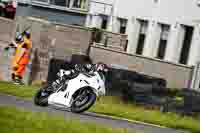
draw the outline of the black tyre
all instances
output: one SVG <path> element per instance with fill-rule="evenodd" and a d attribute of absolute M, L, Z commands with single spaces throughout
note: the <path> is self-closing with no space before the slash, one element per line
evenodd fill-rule
<path fill-rule="evenodd" d="M 166 103 L 162 103 L 164 104 L 160 107 L 160 111 L 164 113 L 170 112 L 174 112 L 176 109 L 176 101 L 174 99 L 168 98 L 167 98 L 165 102 Z"/>
<path fill-rule="evenodd" d="M 168 106 L 165 104 L 166 105 L 162 105 L 160 108 L 160 110 L 162 113 L 166 113 L 169 112 Z"/>
<path fill-rule="evenodd" d="M 52 92 L 47 90 L 49 90 L 49 86 L 47 85 L 45 85 L 45 86 L 38 90 L 35 95 L 34 98 L 34 103 L 39 106 L 48 106 L 48 98 L 51 93 Z"/>
<path fill-rule="evenodd" d="M 74 100 L 71 107 L 71 112 L 76 113 L 81 113 L 87 110 L 95 103 L 96 99 L 96 95 L 92 89 L 88 88 L 81 90 L 75 93 Z M 76 103 L 80 102 L 78 103 L 83 102 L 82 104 L 78 104 Z M 84 93 L 86 94 L 83 94 Z M 85 96 L 82 96 L 83 95 Z"/>

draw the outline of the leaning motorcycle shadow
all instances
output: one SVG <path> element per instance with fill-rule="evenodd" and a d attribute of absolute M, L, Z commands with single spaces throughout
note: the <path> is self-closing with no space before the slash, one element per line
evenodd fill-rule
<path fill-rule="evenodd" d="M 48 108 L 58 111 L 69 112 L 71 112 L 70 109 L 62 106 L 59 106 L 49 105 Z"/>
<path fill-rule="evenodd" d="M 103 114 L 99 114 L 90 112 L 76 113 L 72 113 L 69 108 L 54 106 L 50 105 L 52 106 L 49 106 L 49 108 L 54 110 L 57 111 L 71 114 L 76 115 L 88 117 L 95 119 L 104 119 L 111 120 L 115 120 L 117 119 L 113 118 L 107 116 Z"/>

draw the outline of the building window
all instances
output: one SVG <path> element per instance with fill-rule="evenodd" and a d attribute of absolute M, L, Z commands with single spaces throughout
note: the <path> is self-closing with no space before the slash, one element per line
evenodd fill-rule
<path fill-rule="evenodd" d="M 121 34 L 125 34 L 127 26 L 127 19 L 118 18 L 120 24 L 119 31 Z"/>
<path fill-rule="evenodd" d="M 200 0 L 197 0 L 196 2 L 199 7 L 200 5 Z"/>
<path fill-rule="evenodd" d="M 50 0 L 33 0 L 33 2 L 40 3 L 47 3 L 48 5 L 49 1 Z"/>
<path fill-rule="evenodd" d="M 102 15 L 101 16 L 100 14 L 101 20 L 102 18 L 101 29 L 107 29 L 108 20 L 108 16 Z"/>
<path fill-rule="evenodd" d="M 87 0 L 74 0 L 73 2 L 73 6 L 71 7 L 76 8 L 86 9 L 87 7 Z"/>
<path fill-rule="evenodd" d="M 104 29 L 108 28 L 107 27 L 107 20 L 105 19 L 103 19 L 101 28 Z"/>
<path fill-rule="evenodd" d="M 148 25 L 148 21 L 140 20 L 138 20 L 140 24 L 140 28 L 138 40 L 136 52 L 136 54 L 142 55 L 145 41 L 147 30 Z"/>
<path fill-rule="evenodd" d="M 32 0 L 32 2 L 39 5 L 41 4 L 41 6 L 45 4 L 46 5 L 48 6 L 49 4 L 50 6 L 53 5 L 63 7 L 67 7 L 71 9 L 71 8 L 74 9 L 79 9 L 83 10 L 87 9 L 88 5 L 88 0 Z"/>
<path fill-rule="evenodd" d="M 166 50 L 167 43 L 168 39 L 170 26 L 168 25 L 161 24 L 160 27 L 161 25 L 161 33 L 160 38 L 158 51 L 157 56 L 158 59 L 164 59 L 165 54 Z"/>
<path fill-rule="evenodd" d="M 50 0 L 50 4 L 58 6 L 69 7 L 70 5 L 70 0 Z"/>
<path fill-rule="evenodd" d="M 179 63 L 183 64 L 187 64 L 188 60 L 188 58 L 190 50 L 192 38 L 193 34 L 194 28 L 190 26 L 184 26 L 185 31 L 185 35 L 182 48 L 180 58 Z"/>

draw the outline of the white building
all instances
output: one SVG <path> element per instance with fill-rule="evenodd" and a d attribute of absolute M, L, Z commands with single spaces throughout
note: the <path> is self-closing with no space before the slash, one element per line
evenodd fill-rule
<path fill-rule="evenodd" d="M 191 66 L 196 64 L 200 59 L 200 0 L 95 0 L 95 2 L 90 0 L 89 12 L 87 16 L 86 22 L 86 26 L 90 27 L 94 27 L 103 28 L 113 32 L 124 33 L 128 35 L 128 43 L 127 52 L 133 54 L 138 54 L 152 58 L 156 58 L 170 62 L 183 64 Z M 107 3 L 105 4 L 101 4 L 98 2 Z"/>
<path fill-rule="evenodd" d="M 200 49 L 200 0 L 129 0 L 61 0 L 18 0 L 19 3 L 25 3 L 18 6 L 17 15 L 24 16 L 33 16 L 45 18 L 51 21 L 56 21 L 62 23 L 81 25 L 83 26 L 84 24 L 88 27 L 96 27 L 106 29 L 106 30 L 118 33 L 123 33 L 128 35 L 128 41 L 127 52 L 133 54 L 137 54 L 153 58 L 156 58 L 170 62 L 183 64 L 191 66 L 196 64 L 200 57 L 200 52 L 197 51 Z"/>

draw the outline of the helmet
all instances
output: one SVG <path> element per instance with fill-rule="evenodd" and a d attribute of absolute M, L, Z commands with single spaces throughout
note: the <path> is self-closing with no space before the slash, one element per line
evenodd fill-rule
<path fill-rule="evenodd" d="M 99 62 L 101 63 L 97 63 L 96 66 L 96 70 L 101 72 L 106 73 L 108 72 L 108 68 L 106 64 Z"/>
<path fill-rule="evenodd" d="M 92 64 L 86 63 L 88 64 L 83 65 L 85 71 L 86 70 L 88 72 L 90 72 L 92 69 Z"/>
<path fill-rule="evenodd" d="M 16 36 L 15 40 L 17 41 L 15 42 L 23 42 L 23 38 L 24 39 L 22 35 L 18 35 L 20 36 Z"/>
<path fill-rule="evenodd" d="M 85 66 L 88 70 L 92 69 L 92 64 L 87 63 Z"/>

